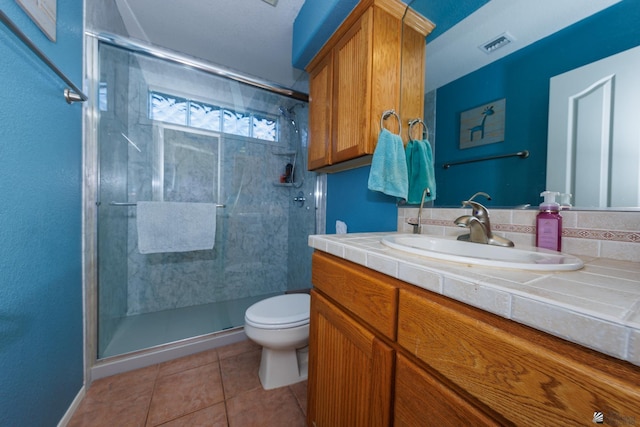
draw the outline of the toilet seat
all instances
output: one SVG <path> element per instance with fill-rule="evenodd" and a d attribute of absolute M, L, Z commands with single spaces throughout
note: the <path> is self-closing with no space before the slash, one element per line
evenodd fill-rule
<path fill-rule="evenodd" d="M 289 294 L 281 295 L 265 299 L 254 304 L 245 311 L 245 323 L 254 327 L 264 329 L 276 329 L 291 328 L 305 325 L 309 323 L 310 309 L 310 296 L 304 292 L 299 294 Z"/>

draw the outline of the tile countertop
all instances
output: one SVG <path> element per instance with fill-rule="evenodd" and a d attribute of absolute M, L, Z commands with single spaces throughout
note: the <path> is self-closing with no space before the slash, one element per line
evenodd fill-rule
<path fill-rule="evenodd" d="M 399 233 L 355 233 L 336 235 L 313 235 L 309 237 L 309 246 L 423 288 L 446 296 L 570 341 L 640 366 L 640 263 L 600 258 L 579 257 L 586 263 L 583 269 L 570 272 L 540 272 L 491 268 L 465 265 L 426 258 L 390 248 L 379 242 L 383 236 Z"/>

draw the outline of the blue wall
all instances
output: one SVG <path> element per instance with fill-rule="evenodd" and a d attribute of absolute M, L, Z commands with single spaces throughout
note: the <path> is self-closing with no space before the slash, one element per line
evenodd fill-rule
<path fill-rule="evenodd" d="M 438 185 L 438 196 L 435 206 L 459 206 L 461 200 L 477 191 L 486 191 L 494 198 L 489 204 L 495 206 L 509 206 L 528 203 L 536 206 L 542 199 L 538 196 L 545 188 L 549 91 L 549 79 L 554 76 L 630 48 L 640 44 L 640 0 L 625 0 L 608 9 L 443 87 L 437 90 L 436 178 Z M 505 142 L 462 150 L 458 149 L 460 112 L 502 98 L 506 98 Z M 455 166 L 448 170 L 442 168 L 441 163 L 520 151 L 526 149 L 532 153 L 528 159 L 512 158 Z"/>
<path fill-rule="evenodd" d="M 347 224 L 349 233 L 360 232 L 393 231 L 397 230 L 397 215 L 396 198 L 377 192 L 368 190 L 367 186 L 370 167 L 363 167 L 352 170 L 327 175 L 327 195 L 326 232 L 333 235 L 336 231 L 335 226 L 336 220 L 341 220 Z"/>
<path fill-rule="evenodd" d="M 0 22 L 0 127 L 1 131 L 0 144 L 0 425 L 5 426 L 52 426 L 58 423 L 83 385 L 83 342 L 81 252 L 81 196 L 82 108 L 81 104 L 67 105 L 62 95 L 64 85 Z M 14 1 L 2 0 L 2 10 L 80 87 L 82 80 L 82 2 L 70 0 L 57 0 L 57 43 L 50 42 Z"/>
<path fill-rule="evenodd" d="M 297 68 L 304 69 L 326 42 L 337 28 L 353 9 L 357 5 L 358 0 L 306 0 L 294 21 L 293 32 L 292 57 L 292 65 Z"/>

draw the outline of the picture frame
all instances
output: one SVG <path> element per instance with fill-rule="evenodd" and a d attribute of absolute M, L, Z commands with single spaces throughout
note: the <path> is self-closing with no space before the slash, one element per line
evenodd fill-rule
<path fill-rule="evenodd" d="M 466 149 L 475 147 L 504 141 L 506 98 L 502 98 L 479 106 L 463 112 L 460 115 L 459 149 Z"/>
<path fill-rule="evenodd" d="M 55 43 L 57 34 L 56 28 L 57 14 L 57 0 L 16 0 L 16 2 L 27 14 L 48 38 Z"/>

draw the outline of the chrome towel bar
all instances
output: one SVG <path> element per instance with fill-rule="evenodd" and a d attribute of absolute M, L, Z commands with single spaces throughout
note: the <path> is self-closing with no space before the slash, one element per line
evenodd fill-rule
<path fill-rule="evenodd" d="M 444 163 L 442 168 L 447 169 L 451 167 L 451 166 L 482 161 L 511 157 L 516 157 L 525 158 L 529 157 L 529 150 L 524 150 L 514 153 L 491 156 L 473 159 L 463 160 L 455 162 Z"/>
<path fill-rule="evenodd" d="M 65 88 L 64 92 L 64 96 L 67 103 L 70 104 L 74 102 L 84 102 L 89 98 L 70 81 L 70 80 L 33 42 L 20 30 L 2 10 L 0 10 L 0 19 L 6 26 L 9 29 L 34 53 L 57 75 L 71 88 Z"/>
<path fill-rule="evenodd" d="M 137 203 L 133 202 L 118 202 L 113 201 L 109 202 L 110 207 L 111 206 L 137 206 Z M 226 206 L 223 204 L 216 204 L 216 207 L 220 208 L 224 208 Z"/>

